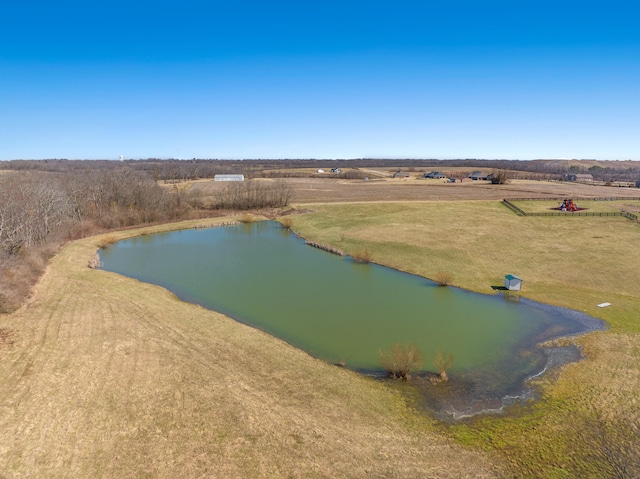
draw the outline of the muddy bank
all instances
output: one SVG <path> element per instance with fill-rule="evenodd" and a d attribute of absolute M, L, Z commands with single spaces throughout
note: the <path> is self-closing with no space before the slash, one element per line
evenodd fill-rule
<path fill-rule="evenodd" d="M 606 322 L 577 311 L 560 308 L 519 298 L 519 301 L 542 311 L 556 312 L 560 309 L 573 322 L 573 328 L 561 334 L 557 334 L 557 328 L 553 325 L 518 346 L 512 353 L 530 358 L 534 373 L 518 377 L 505 386 L 503 382 L 503 375 L 509 373 L 498 366 L 495 371 L 479 370 L 453 370 L 448 373 L 450 381 L 444 382 L 433 381 L 434 373 L 422 373 L 414 377 L 410 384 L 399 386 L 415 397 L 415 407 L 429 411 L 442 421 L 453 422 L 485 414 L 500 414 L 505 412 L 509 406 L 519 403 L 524 403 L 538 399 L 540 392 L 532 383 L 538 378 L 555 374 L 566 364 L 586 359 L 579 348 L 570 339 L 589 332 L 606 330 Z M 384 379 L 384 375 L 377 376 Z"/>

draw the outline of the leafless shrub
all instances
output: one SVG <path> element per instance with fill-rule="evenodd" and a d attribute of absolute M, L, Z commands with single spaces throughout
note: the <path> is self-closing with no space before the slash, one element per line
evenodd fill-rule
<path fill-rule="evenodd" d="M 293 219 L 289 217 L 281 217 L 279 220 L 279 222 L 283 228 L 291 229 L 293 225 Z"/>
<path fill-rule="evenodd" d="M 434 362 L 438 371 L 441 381 L 448 381 L 448 377 L 447 370 L 450 369 L 453 364 L 453 356 L 449 353 L 445 353 L 438 351 L 434 359 Z"/>
<path fill-rule="evenodd" d="M 358 263 L 370 263 L 372 260 L 372 256 L 371 254 L 367 249 L 355 252 L 350 256 Z"/>
<path fill-rule="evenodd" d="M 492 184 L 507 184 L 509 181 L 508 175 L 506 170 L 498 170 L 492 174 L 491 181 Z"/>
<path fill-rule="evenodd" d="M 450 272 L 444 271 L 439 271 L 435 274 L 434 281 L 440 286 L 448 286 L 452 284 L 454 279 L 454 275 Z"/>
<path fill-rule="evenodd" d="M 419 349 L 413 344 L 408 344 L 403 345 L 399 344 L 394 345 L 387 351 L 380 351 L 380 358 L 382 367 L 388 372 L 390 376 L 396 379 L 400 379 L 409 380 L 412 372 L 419 370 L 423 364 L 423 357 Z"/>
<path fill-rule="evenodd" d="M 231 182 L 224 188 L 218 197 L 217 202 L 217 208 L 241 210 L 255 209 L 287 206 L 292 197 L 292 188 L 286 183 L 282 181 L 265 182 L 265 181 L 250 180 L 242 182 Z"/>
<path fill-rule="evenodd" d="M 97 269 L 101 268 L 103 264 L 102 263 L 100 258 L 99 253 L 96 252 L 94 256 L 89 260 L 88 267 L 92 269 Z"/>
<path fill-rule="evenodd" d="M 248 214 L 244 214 L 238 218 L 238 220 L 240 223 L 247 224 L 252 223 L 256 221 L 256 217 L 253 216 L 253 215 L 246 213 Z"/>
<path fill-rule="evenodd" d="M 117 238 L 113 235 L 108 235 L 101 238 L 100 238 L 98 242 L 98 246 L 100 249 L 104 249 L 108 247 L 110 245 L 116 242 L 117 242 Z"/>

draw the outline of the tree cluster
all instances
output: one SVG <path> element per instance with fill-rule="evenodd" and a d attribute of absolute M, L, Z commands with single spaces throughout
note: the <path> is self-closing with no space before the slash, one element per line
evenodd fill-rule
<path fill-rule="evenodd" d="M 281 181 L 268 181 L 252 180 L 254 181 L 231 182 L 224 188 L 218 196 L 216 205 L 218 208 L 238 210 L 260 209 L 264 208 L 283 207 L 288 205 L 293 193 L 292 188 L 287 184 Z"/>
<path fill-rule="evenodd" d="M 123 167 L 110 169 L 76 170 L 64 174 L 32 171 L 11 172 L 0 174 L 0 312 L 14 310 L 28 293 L 29 288 L 41 273 L 48 255 L 67 240 L 111 228 L 175 219 L 184 216 L 190 208 L 182 192 L 170 192 L 157 185 L 146 173 Z"/>

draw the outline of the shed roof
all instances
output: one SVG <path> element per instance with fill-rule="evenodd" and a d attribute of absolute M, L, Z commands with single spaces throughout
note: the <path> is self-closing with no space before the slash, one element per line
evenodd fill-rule
<path fill-rule="evenodd" d="M 242 174 L 216 174 L 214 177 L 214 181 L 244 181 L 244 175 Z"/>

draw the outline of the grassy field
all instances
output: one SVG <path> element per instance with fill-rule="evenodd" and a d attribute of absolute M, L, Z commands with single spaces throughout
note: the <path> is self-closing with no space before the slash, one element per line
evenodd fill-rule
<path fill-rule="evenodd" d="M 618 217 L 586 218 L 519 217 L 497 201 L 420 203 L 313 205 L 314 213 L 295 216 L 293 228 L 313 241 L 337 246 L 347 252 L 366 250 L 372 254 L 373 260 L 401 270 L 433 278 L 441 271 L 451 272 L 456 286 L 489 294 L 493 293 L 491 286 L 502 284 L 505 273 L 514 273 L 524 278 L 522 295 L 535 300 L 575 309 L 606 320 L 610 326 L 609 332 L 592 334 L 576 339 L 587 359 L 565 367 L 560 374 L 544 378 L 539 383 L 544 397 L 539 403 L 518 408 L 506 417 L 485 417 L 452 427 L 462 442 L 502 453 L 514 469 L 515 477 L 636 477 L 640 472 L 640 400 L 640 284 L 635 280 L 640 262 L 640 251 L 637 247 L 640 224 Z M 614 475 L 620 464 L 632 464 L 629 475 Z M 612 303 L 609 308 L 597 308 L 604 301 Z"/>
<path fill-rule="evenodd" d="M 612 329 L 575 339 L 587 358 L 538 381 L 543 399 L 514 409 L 509 415 L 485 417 L 451 426 L 442 425 L 410 408 L 411 398 L 382 383 L 318 361 L 272 337 L 197 306 L 186 304 L 161 288 L 86 267 L 98 245 L 137 234 L 214 224 L 228 219 L 208 220 L 115 233 L 73 242 L 53 258 L 30 303 L 13 315 L 0 316 L 0 478 L 55 477 L 181 478 L 202 477 L 497 477 L 570 478 L 635 477 L 617 472 L 622 464 L 638 467 L 640 408 L 640 285 L 635 280 L 640 259 L 637 243 L 640 224 L 621 218 L 542 218 L 518 216 L 497 201 L 506 196 L 612 196 L 596 187 L 536 182 L 505 185 L 406 185 L 394 181 L 367 182 L 291 179 L 296 189 L 296 208 L 314 212 L 290 216 L 294 228 L 307 238 L 352 252 L 368 249 L 374 261 L 431 278 L 441 271 L 451 272 L 454 285 L 490 294 L 508 272 L 524 277 L 523 296 L 583 311 L 606 320 Z M 605 301 L 612 303 L 607 309 L 595 306 Z M 359 196 L 369 202 L 348 203 Z M 329 198 L 334 204 L 312 203 Z"/>
<path fill-rule="evenodd" d="M 604 201 L 589 199 L 576 199 L 575 203 L 583 212 L 602 213 L 611 213 L 625 211 L 635 213 L 640 212 L 640 198 L 637 199 Z M 527 213 L 540 213 L 557 212 L 557 208 L 561 205 L 561 201 L 554 200 L 519 201 L 515 200 L 510 202 Z"/>

